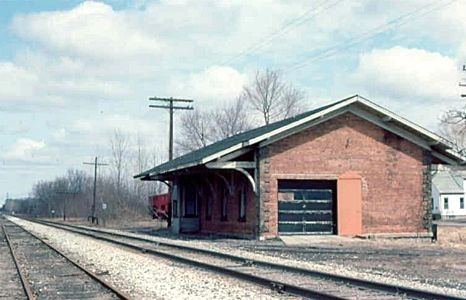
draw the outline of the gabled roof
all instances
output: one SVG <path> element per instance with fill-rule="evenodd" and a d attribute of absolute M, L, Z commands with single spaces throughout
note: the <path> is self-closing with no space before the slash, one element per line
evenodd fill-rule
<path fill-rule="evenodd" d="M 238 134 L 181 156 L 134 176 L 135 178 L 148 179 L 155 176 L 208 163 L 239 150 L 250 146 L 272 142 L 336 116 L 349 111 L 373 123 L 390 131 L 396 128 L 395 133 L 417 144 L 427 150 L 432 150 L 434 155 L 443 162 L 453 164 L 462 162 L 464 158 L 452 150 L 450 143 L 441 137 L 389 111 L 362 97 L 356 95 L 289 118 Z"/>
<path fill-rule="evenodd" d="M 463 181 L 462 177 L 450 171 L 447 170 L 443 171 L 438 171 L 433 177 L 432 182 L 433 184 L 441 194 L 463 194 L 464 192 L 463 185 Z"/>

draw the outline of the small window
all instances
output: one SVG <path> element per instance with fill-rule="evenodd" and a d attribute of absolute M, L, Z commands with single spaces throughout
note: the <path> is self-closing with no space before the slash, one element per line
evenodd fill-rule
<path fill-rule="evenodd" d="M 462 196 L 460 199 L 460 209 L 464 209 L 464 199 Z"/>
<path fill-rule="evenodd" d="M 221 221 L 227 221 L 228 219 L 227 213 L 228 207 L 227 203 L 228 203 L 229 192 L 227 188 L 224 188 L 223 191 L 222 199 L 221 204 Z"/>
<path fill-rule="evenodd" d="M 449 209 L 449 206 L 448 199 L 446 196 L 444 199 L 444 208 L 445 210 Z"/>
<path fill-rule="evenodd" d="M 245 222 L 246 220 L 246 200 L 247 198 L 246 189 L 244 186 L 240 189 L 238 198 L 239 204 L 238 202 L 239 214 L 238 221 L 241 222 Z"/>

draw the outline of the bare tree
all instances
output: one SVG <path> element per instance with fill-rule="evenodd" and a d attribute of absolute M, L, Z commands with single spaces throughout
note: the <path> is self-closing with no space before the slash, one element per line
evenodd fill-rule
<path fill-rule="evenodd" d="M 148 156 L 144 146 L 144 141 L 141 136 L 138 132 L 136 150 L 133 156 L 136 156 L 136 159 L 131 159 L 131 161 L 135 162 L 136 165 L 133 166 L 133 173 L 137 174 L 142 172 L 146 169 L 148 168 Z M 134 191 L 138 198 L 142 198 L 144 193 L 144 182 L 139 180 L 133 180 Z"/>
<path fill-rule="evenodd" d="M 111 143 L 112 155 L 113 167 L 115 171 L 116 181 L 116 186 L 117 194 L 120 194 L 122 185 L 122 179 L 126 165 L 126 161 L 128 153 L 129 141 L 128 137 L 118 129 L 116 129 L 112 138 L 110 142 Z"/>
<path fill-rule="evenodd" d="M 54 193 L 53 188 L 53 184 L 52 182 L 44 181 L 40 181 L 33 185 L 33 196 L 40 202 L 43 207 L 40 214 L 46 216 L 50 216 L 53 205 L 55 191 Z"/>
<path fill-rule="evenodd" d="M 33 198 L 20 202 L 23 211 L 30 214 L 46 216 L 50 215 L 51 210 L 55 211 L 56 216 L 63 215 L 66 209 L 66 216 L 75 217 L 85 217 L 89 215 L 89 208 L 91 207 L 93 190 L 93 177 L 86 175 L 84 171 L 70 169 L 64 176 L 58 177 L 53 181 L 41 181 L 35 184 L 33 188 Z M 147 207 L 147 197 L 152 191 L 154 184 L 151 182 L 145 183 L 147 191 L 145 195 L 138 194 L 131 186 L 122 184 L 118 192 L 115 183 L 115 179 L 113 175 L 102 175 L 97 179 L 98 193 L 96 210 L 99 217 L 103 216 L 102 203 L 108 204 L 108 208 L 105 212 L 107 218 L 121 221 L 125 221 L 121 216 L 138 218 L 145 216 L 150 217 Z M 130 159 L 130 153 L 121 155 L 120 158 Z M 121 166 L 128 164 L 128 161 L 122 161 Z M 122 180 L 122 181 L 125 173 L 121 172 Z"/>
<path fill-rule="evenodd" d="M 304 104 L 304 92 L 287 83 L 283 91 L 282 99 L 282 103 L 279 105 L 282 109 L 282 113 L 281 118 L 286 118 L 294 116 L 306 110 L 306 106 Z"/>
<path fill-rule="evenodd" d="M 235 101 L 214 109 L 206 111 L 202 111 L 198 110 L 193 112 L 186 112 L 181 118 L 180 134 L 182 138 L 176 141 L 177 147 L 177 152 L 186 152 L 195 150 L 206 146 L 212 143 L 239 133 L 252 128 L 252 124 L 243 97 L 238 97 Z"/>
<path fill-rule="evenodd" d="M 91 207 L 90 197 L 91 193 L 91 184 L 92 180 L 84 171 L 80 170 L 72 169 L 68 169 L 66 179 L 68 181 L 67 186 L 69 195 L 72 200 L 69 204 L 69 216 L 83 216 L 87 215 Z"/>
<path fill-rule="evenodd" d="M 279 71 L 267 69 L 263 72 L 257 71 L 254 80 L 249 85 L 244 87 L 242 95 L 253 109 L 261 113 L 261 114 L 266 125 L 273 121 L 283 119 L 294 115 L 303 111 L 304 107 L 303 103 L 304 97 L 303 92 L 294 87 L 290 84 L 284 82 Z"/>
<path fill-rule="evenodd" d="M 146 147 L 143 139 L 139 133 L 137 137 L 137 141 L 136 150 L 132 154 L 136 158 L 129 160 L 135 162 L 133 169 L 135 174 L 140 173 L 149 168 L 159 164 L 163 161 L 158 157 L 157 149 L 153 149 L 152 157 L 150 157 Z M 142 204 L 146 208 L 148 201 L 147 203 L 148 196 L 155 194 L 159 194 L 166 190 L 163 189 L 163 184 L 158 181 L 149 181 L 133 180 L 133 195 L 136 202 Z M 150 163 L 150 158 L 152 160 Z"/>
<path fill-rule="evenodd" d="M 466 129 L 466 105 L 462 109 L 451 109 L 443 114 L 440 120 L 440 132 L 454 144 L 455 150 L 464 155 L 466 155 L 466 135 L 465 137 Z M 466 87 L 466 83 L 459 82 L 459 87 Z M 463 71 L 466 71 L 466 65 L 463 65 Z M 466 97 L 466 94 L 462 94 L 461 97 Z"/>
<path fill-rule="evenodd" d="M 440 120 L 439 130 L 441 135 L 442 135 L 451 142 L 453 143 L 455 150 L 461 153 L 464 153 L 466 148 L 466 112 L 459 110 L 450 110 L 443 115 Z"/>
<path fill-rule="evenodd" d="M 211 113 L 199 110 L 195 110 L 191 112 L 186 112 L 181 116 L 180 121 L 181 122 L 180 129 L 182 138 L 176 140 L 177 152 L 183 153 L 195 150 L 204 147 L 212 142 L 212 128 Z"/>
<path fill-rule="evenodd" d="M 217 141 L 234 135 L 252 128 L 252 124 L 248 114 L 244 99 L 244 98 L 240 96 L 232 103 L 218 109 L 212 112 L 213 120 L 215 122 L 213 125 L 213 135 L 212 140 Z"/>
<path fill-rule="evenodd" d="M 137 161 L 137 167 L 136 172 L 140 173 L 146 169 L 148 165 L 148 157 L 147 152 L 145 149 L 144 140 L 140 134 L 141 133 L 138 133 L 137 138 L 137 151 L 136 155 Z"/>

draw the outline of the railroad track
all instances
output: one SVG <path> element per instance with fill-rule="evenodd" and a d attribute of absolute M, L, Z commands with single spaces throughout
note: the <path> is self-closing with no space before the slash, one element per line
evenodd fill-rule
<path fill-rule="evenodd" d="M 2 232 L 2 247 L 8 248 L 12 262 L 4 263 L 12 279 L 11 284 L 13 293 L 4 296 L 8 299 L 130 299 L 130 297 L 109 284 L 72 260 L 37 236 L 25 230 L 19 226 L 2 218 L 1 222 Z M 0 296 L 9 288 L 2 286 Z M 4 274 L 4 268 L 0 273 Z"/>
<path fill-rule="evenodd" d="M 3 282 L 2 287 L 0 290 L 0 298 L 9 299 L 26 299 L 28 298 L 25 290 L 23 286 L 22 280 L 18 271 L 16 267 L 15 260 L 11 251 L 4 231 L 3 226 L 6 220 L 0 217 L 0 226 L 2 227 L 0 230 L 0 271 L 0 282 Z"/>
<path fill-rule="evenodd" d="M 456 299 L 465 299 L 463 298 L 398 286 L 345 277 L 333 274 L 324 273 L 301 268 L 255 260 L 238 256 L 164 242 L 156 242 L 152 240 L 123 234 L 113 233 L 84 227 L 41 221 L 37 221 L 40 223 L 112 243 L 162 257 L 229 275 L 272 288 L 279 292 L 317 299 Z"/>

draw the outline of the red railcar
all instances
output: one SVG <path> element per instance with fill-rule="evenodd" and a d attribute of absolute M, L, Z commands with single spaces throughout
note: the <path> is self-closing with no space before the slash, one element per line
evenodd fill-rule
<path fill-rule="evenodd" d="M 166 220 L 169 218 L 170 200 L 170 196 L 167 192 L 166 194 L 155 195 L 149 196 L 149 204 L 152 210 L 152 216 L 154 219 L 157 218 L 164 220 Z"/>

